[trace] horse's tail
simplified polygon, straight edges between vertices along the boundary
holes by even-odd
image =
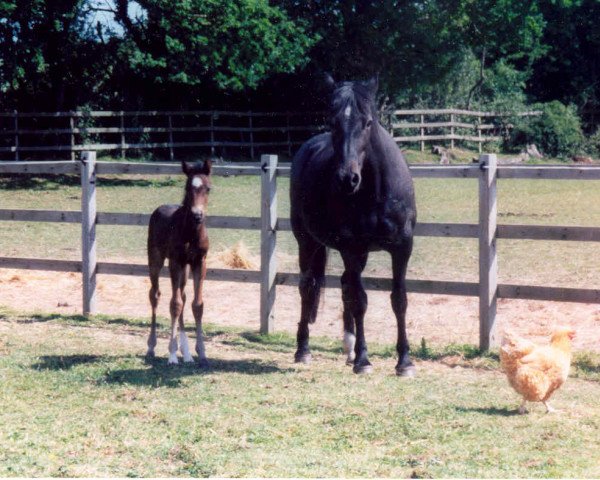
[[[327,287],[326,286],[326,274],[329,261],[329,256],[330,248],[326,247],[325,259],[324,274],[322,277],[315,279],[316,300],[313,304],[311,313],[309,323],[314,324],[317,317],[318,311],[324,309],[325,300],[324,295],[322,295],[323,288]]]

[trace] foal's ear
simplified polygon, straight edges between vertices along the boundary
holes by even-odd
[[[369,91],[372,97],[375,98],[376,93],[377,93],[379,81],[379,76],[380,75],[376,74],[374,76],[365,83],[365,85]]]
[[[185,175],[189,175],[191,168],[186,161],[182,160],[181,163],[182,170]]]
[[[203,174],[208,176],[211,174],[212,166],[212,162],[210,159],[206,159],[204,162],[201,172]]]

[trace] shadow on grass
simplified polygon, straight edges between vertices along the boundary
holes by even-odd
[[[50,370],[55,371],[68,370],[79,365],[91,364],[110,359],[112,357],[97,355],[90,355],[80,354],[78,355],[51,355],[39,357],[39,361],[37,363],[33,364],[31,368],[35,370]]]
[[[291,368],[282,369],[272,362],[266,362],[256,359],[229,360],[221,359],[209,359],[209,366],[201,368],[194,364],[169,365],[166,358],[160,358],[148,360],[144,357],[76,354],[77,355],[50,355],[40,357],[38,362],[30,366],[33,370],[66,371],[81,365],[105,364],[107,370],[94,380],[99,385],[109,385],[113,384],[158,387],[166,386],[171,388],[180,387],[182,377],[207,375],[219,373],[238,373],[248,375],[259,375],[291,371]],[[145,362],[145,366],[130,368],[111,368],[115,363],[125,359],[134,360]]]
[[[461,413],[479,413],[491,416],[502,416],[506,417],[515,416],[519,415],[518,410],[514,408],[510,409],[506,407],[502,408],[490,407],[455,407],[456,410]]]
[[[261,346],[270,351],[287,352],[294,352],[296,348],[296,338],[285,332],[277,332],[269,335],[265,335],[255,332],[245,331],[221,342],[233,346],[250,348],[254,350],[257,346]],[[337,355],[343,352],[341,340],[335,339],[328,339],[323,337],[313,339],[310,344],[310,351]]]
[[[52,321],[57,320],[65,321],[77,323],[89,323],[89,319],[82,315],[68,315],[53,313],[55,314],[34,314],[30,315],[26,318],[20,318],[16,320],[17,323],[22,324],[40,323]]]
[[[183,377],[221,373],[238,373],[248,375],[260,375],[272,373],[279,373],[293,369],[282,369],[271,362],[265,362],[258,360],[237,360],[209,359],[209,366],[200,368],[195,364],[189,364],[169,365],[166,359],[154,359],[147,362],[148,368],[137,368],[114,370],[106,373],[103,381],[107,384],[123,384],[139,386],[147,386],[157,388],[163,386],[171,388],[179,387]]]
[[[81,185],[81,181],[79,175],[50,175],[40,174],[33,176],[26,174],[6,174],[0,176],[0,189],[5,190],[55,191],[65,186],[70,186],[77,187]],[[174,178],[162,179],[137,179],[109,178],[100,177],[98,180],[98,186],[117,187],[169,187],[181,184]]]

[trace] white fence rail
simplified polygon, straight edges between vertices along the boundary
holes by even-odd
[[[600,242],[600,227],[512,225],[497,225],[496,182],[504,178],[600,180],[600,168],[596,166],[497,166],[495,155],[482,155],[479,165],[459,166],[410,166],[413,177],[442,178],[470,178],[479,180],[479,224],[449,223],[418,223],[414,234],[421,236],[479,238],[480,263],[479,282],[456,282],[409,279],[407,285],[410,292],[480,297],[480,347],[485,350],[496,344],[495,329],[495,307],[498,298],[547,300],[600,304],[600,289],[587,289],[524,285],[498,284],[496,244],[497,239],[516,239]],[[83,272],[84,313],[94,313],[95,275],[104,274],[147,276],[147,265],[97,262],[95,256],[95,225],[132,225],[147,226],[150,215],[135,213],[113,213],[96,211],[94,189],[88,185],[96,176],[110,174],[180,174],[180,166],[176,164],[95,162],[95,155],[85,155],[85,162],[0,162],[0,174],[76,174],[82,177],[82,211],[66,211],[0,209],[0,221],[82,223],[83,261],[74,261],[28,258],[0,257],[0,268]],[[222,269],[208,269],[207,280],[261,283],[260,332],[267,333],[274,331],[273,309],[277,285],[298,285],[298,273],[278,272],[275,260],[277,231],[290,231],[289,219],[277,217],[276,177],[289,175],[289,166],[278,165],[276,156],[263,154],[260,164],[230,165],[215,165],[213,175],[261,175],[261,217],[243,217],[211,216],[207,221],[210,228],[261,230],[261,271]],[[391,290],[391,280],[387,278],[365,277],[365,287],[372,290]],[[339,277],[329,276],[327,285],[339,285]]]

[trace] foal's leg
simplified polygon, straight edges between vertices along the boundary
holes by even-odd
[[[149,272],[151,284],[151,288],[149,292],[149,298],[152,310],[151,325],[150,333],[147,341],[148,349],[146,355],[147,360],[155,357],[155,348],[157,343],[156,328],[156,312],[161,293],[159,287],[159,278],[160,272],[164,264],[164,258],[161,256],[160,251],[154,249],[149,251]]]
[[[411,377],[415,375],[416,370],[409,356],[409,345],[406,330],[406,319],[407,301],[406,278],[407,266],[412,248],[412,239],[406,248],[392,252],[393,284],[391,298],[392,308],[396,316],[398,332],[397,344],[398,362],[396,366],[396,374],[400,376]]]
[[[344,262],[345,270],[341,280],[342,284],[342,296],[344,304],[344,321],[349,323],[351,316],[354,320],[356,329],[356,336],[354,348],[355,356],[353,369],[354,373],[370,373],[372,370],[372,366],[368,359],[366,341],[364,331],[364,318],[368,302],[366,293],[361,281],[361,274],[366,264],[368,256],[368,252],[340,252]]]
[[[202,292],[204,279],[206,275],[206,256],[204,256],[199,265],[196,265],[193,269],[194,293],[194,297],[192,305],[192,309],[195,320],[196,328],[196,352],[198,356],[198,367],[205,368],[209,366],[205,351],[204,342],[204,336],[202,326],[203,308],[204,306]]]
[[[188,363],[194,361],[192,356],[190,352],[188,340],[185,330],[183,315],[184,310],[186,301],[185,287],[187,280],[189,276],[189,266],[186,265],[183,270],[183,274],[181,278],[181,286],[182,308],[181,313],[178,320],[179,326],[179,335],[180,349],[183,356],[184,362]]]
[[[299,288],[301,297],[301,315],[297,333],[297,350],[295,354],[295,362],[300,363],[309,363],[312,359],[309,347],[309,324],[316,321],[321,289],[324,282],[324,275],[327,256],[327,252],[325,246],[311,239],[304,237],[302,241],[299,240],[299,262],[301,271]]]
[[[178,348],[177,332],[178,322],[182,314],[183,308],[183,301],[181,285],[182,283],[182,278],[185,273],[185,268],[171,259],[169,265],[172,288],[172,296],[170,304],[171,325],[171,329],[169,347],[169,364],[178,364],[177,352]]]

